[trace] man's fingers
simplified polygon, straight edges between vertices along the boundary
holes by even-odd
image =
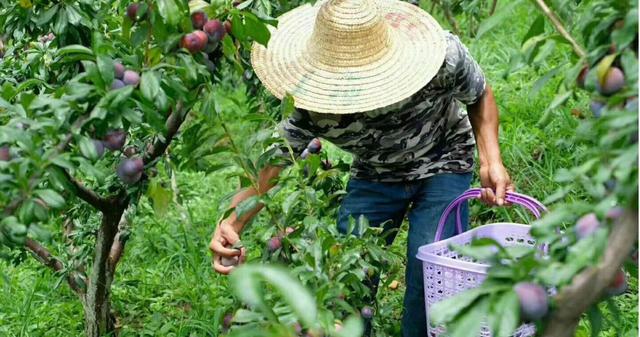
[[[221,274],[226,275],[230,274],[234,267],[232,266],[226,266],[222,265],[220,256],[214,256],[213,261],[213,267],[215,271]]]
[[[221,233],[222,237],[226,240],[229,245],[233,245],[238,241],[240,241],[240,238],[237,232],[225,226],[221,228]]]
[[[226,242],[222,242],[214,238],[211,242],[210,246],[210,250],[217,256],[223,256],[229,258],[236,256],[240,256],[241,255],[241,251],[239,250],[225,247]]]
[[[496,183],[496,202],[498,206],[500,206],[504,205],[505,199],[506,188],[506,184],[504,181],[500,180]]]

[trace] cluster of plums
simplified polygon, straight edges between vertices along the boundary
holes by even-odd
[[[204,51],[209,53],[214,51],[217,47],[219,42],[231,31],[231,23],[228,21],[223,22],[219,20],[208,20],[206,13],[200,11],[192,13],[191,18],[192,24],[194,31],[183,36],[181,42],[181,46],[193,54]]]
[[[126,85],[130,85],[135,87],[139,84],[140,80],[140,75],[135,71],[126,69],[120,62],[114,62],[114,79],[111,85],[111,90],[119,89],[125,87]]]
[[[126,148],[123,152],[127,157],[122,160],[119,164],[116,171],[117,175],[122,182],[129,185],[134,184],[139,181],[142,175],[144,168],[143,160],[139,157],[135,156],[136,152],[134,148]],[[127,135],[125,131],[120,129],[110,131],[101,139],[93,139],[92,141],[98,158],[102,157],[107,149],[113,151],[122,150],[126,142]]]

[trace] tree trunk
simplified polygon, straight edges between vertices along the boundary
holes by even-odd
[[[85,315],[85,333],[87,337],[115,336],[115,321],[110,309],[110,289],[113,279],[113,275],[109,266],[109,262],[108,258],[118,227],[119,222],[123,212],[123,208],[116,206],[117,210],[108,213],[104,213],[100,229],[96,238],[95,253],[91,274],[87,286],[87,291],[83,303]]]

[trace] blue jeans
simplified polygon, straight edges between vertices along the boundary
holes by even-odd
[[[433,242],[438,221],[443,211],[450,202],[469,188],[472,177],[472,173],[458,174],[451,174],[441,174],[417,181],[390,183],[370,181],[352,178],[347,185],[347,194],[343,200],[339,211],[338,228],[343,234],[348,231],[350,217],[356,219],[362,214],[368,219],[370,226],[377,227],[384,223],[384,229],[399,228],[408,210],[409,228],[407,249],[406,284],[402,324],[402,337],[422,337],[427,335],[422,266],[422,262],[415,257],[420,246]],[[455,234],[455,216],[451,216],[445,228],[444,239]],[[468,210],[465,204],[462,213],[464,230],[468,222]],[[377,283],[372,285],[373,292],[377,287]],[[393,237],[389,237],[388,244],[393,241]],[[370,330],[370,324],[366,327]]]

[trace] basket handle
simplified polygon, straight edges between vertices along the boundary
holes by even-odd
[[[457,208],[456,213],[456,224],[457,234],[462,233],[461,212],[462,203],[468,200],[481,198],[481,188],[476,188],[474,189],[469,189],[450,203],[444,211],[439,221],[435,236],[434,242],[441,241],[445,224],[453,208]],[[506,192],[506,201],[510,203],[522,206],[530,211],[536,218],[540,218],[542,212],[547,211],[547,208],[540,202],[534,198],[526,195],[513,192]]]

